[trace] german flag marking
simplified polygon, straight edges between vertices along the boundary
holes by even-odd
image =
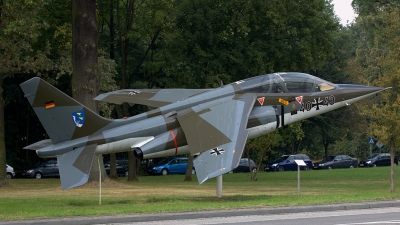
[[[47,109],[55,107],[55,102],[53,101],[49,102],[46,102],[45,105],[46,110]]]

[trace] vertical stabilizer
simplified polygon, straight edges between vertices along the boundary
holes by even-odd
[[[21,84],[20,85],[26,97],[33,108],[43,126],[50,137],[53,144],[82,137],[88,136],[98,131],[112,121],[102,117],[92,111],[51,85],[38,77],[35,77]]]

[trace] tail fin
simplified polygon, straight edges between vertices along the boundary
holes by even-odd
[[[21,84],[20,85],[25,95],[35,112],[50,138],[53,144],[86,136],[88,136],[98,131],[110,123],[111,123],[111,120],[102,117],[92,111],[51,85],[38,77],[35,77]]]

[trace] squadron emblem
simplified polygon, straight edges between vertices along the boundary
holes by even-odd
[[[73,123],[78,127],[82,127],[85,121],[85,115],[84,110],[82,110],[72,113],[72,115]]]

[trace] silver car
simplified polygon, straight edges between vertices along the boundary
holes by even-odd
[[[10,166],[7,164],[6,165],[7,179],[11,179],[15,177],[15,175],[14,168]]]

